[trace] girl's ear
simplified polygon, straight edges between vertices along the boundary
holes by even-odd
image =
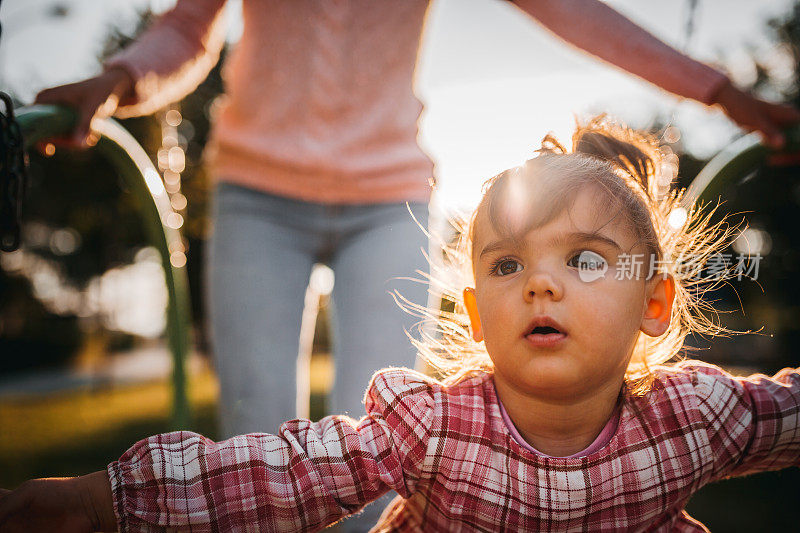
[[[463,290],[463,301],[469,317],[472,335],[473,339],[477,342],[481,342],[483,340],[483,336],[480,319],[478,311],[475,293],[473,288],[468,287]]]
[[[671,318],[671,312],[675,294],[675,286],[673,276],[668,276],[665,278],[657,278],[648,298],[646,310],[643,317],[640,329],[646,334],[653,337],[657,337],[665,333],[669,326]]]

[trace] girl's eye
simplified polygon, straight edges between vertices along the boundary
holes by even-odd
[[[574,255],[568,260],[567,265],[573,268],[576,268],[581,271],[587,271],[591,272],[602,271],[606,268],[606,260],[600,255],[589,250],[584,250],[577,254]]]
[[[511,259],[503,259],[494,264],[492,270],[493,272],[502,276],[509,275],[518,272],[522,270],[522,265],[518,261]]]

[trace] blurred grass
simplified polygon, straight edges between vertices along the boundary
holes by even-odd
[[[161,380],[140,384],[46,395],[4,398],[0,401],[0,487],[14,487],[29,478],[80,475],[104,468],[138,440],[155,434],[170,431],[171,380]],[[212,370],[206,368],[189,376],[189,393],[193,417],[191,430],[218,440],[216,404],[218,393],[218,384]],[[311,417],[317,419],[325,414],[325,396],[332,379],[330,358],[316,355],[312,358]]]
[[[133,443],[149,435],[169,430],[170,382],[166,380],[137,385],[96,390],[86,390],[13,400],[5,399],[0,406],[0,425],[3,429],[0,439],[0,486],[15,486],[26,478],[77,475],[104,468],[108,463],[117,458]],[[214,408],[217,392],[217,382],[208,370],[190,377],[190,393],[197,431],[216,434]]]
[[[79,475],[102,469],[140,439],[169,430],[170,381],[166,380],[137,385],[95,390],[85,390],[56,395],[6,399],[0,401],[0,487],[14,487],[28,478]],[[800,470],[795,468],[779,472],[767,473],[717,483],[703,488],[692,500],[687,509],[692,516],[702,521],[714,532],[737,531],[800,531],[797,510],[800,503]],[[194,418],[193,430],[213,439],[218,438],[216,419],[217,381],[210,369],[190,374],[189,389]],[[324,398],[331,381],[330,358],[315,356],[312,360],[312,418],[319,419],[324,413]]]

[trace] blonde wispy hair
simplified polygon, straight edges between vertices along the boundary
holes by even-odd
[[[441,260],[431,261],[430,292],[443,300],[440,309],[431,310],[404,300],[403,307],[423,317],[417,328],[419,334],[410,336],[421,356],[445,383],[453,384],[478,373],[494,371],[484,344],[472,340],[468,316],[462,301],[462,289],[474,285],[472,244],[475,237],[475,219],[483,212],[497,232],[504,236],[517,237],[545,224],[569,207],[579,192],[591,186],[606,199],[607,210],[623,220],[658,263],[657,275],[673,277],[675,290],[670,326],[662,336],[652,337],[639,333],[625,377],[628,393],[642,395],[649,391],[653,381],[652,367],[678,359],[688,334],[715,336],[739,333],[721,326],[718,311],[703,297],[736,275],[732,267],[702,274],[710,259],[727,247],[740,231],[740,224],[730,225],[727,216],[713,222],[718,205],[696,203],[685,197],[685,191],[671,188],[677,170],[674,155],[661,149],[652,135],[632,130],[601,115],[576,128],[569,150],[548,134],[535,156],[519,166],[504,171],[485,182],[482,200],[472,215],[450,220],[457,236],[454,242],[443,243]],[[523,203],[522,219],[508,224],[508,202]]]

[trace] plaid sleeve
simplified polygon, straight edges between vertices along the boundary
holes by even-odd
[[[433,414],[430,386],[407,372],[393,371],[374,376],[366,397],[368,415],[357,421],[346,416],[331,416],[314,423],[307,420],[293,420],[282,424],[278,435],[248,434],[218,443],[194,433],[181,431],[153,436],[138,442],[108,467],[118,522],[122,532],[162,531],[166,528],[190,529],[196,532],[219,531],[315,531],[358,509],[391,489],[408,496],[416,484]]]
[[[800,465],[800,374],[797,369],[785,368],[772,377],[757,374],[744,378],[735,377],[716,367],[709,365],[696,365],[695,390],[698,395],[700,411],[706,424],[715,466],[714,478],[718,479],[761,471],[773,470]]]

